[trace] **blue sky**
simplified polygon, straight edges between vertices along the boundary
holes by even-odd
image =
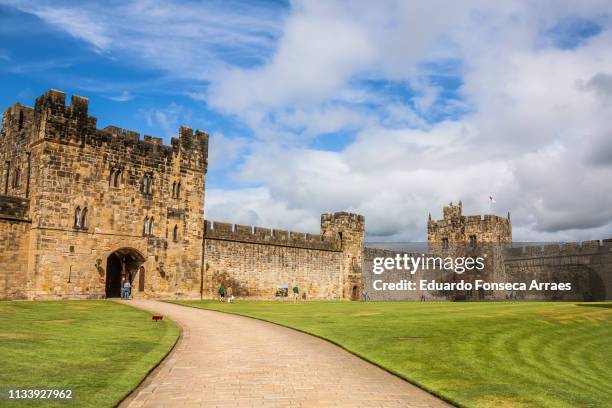
[[[361,2],[241,1],[183,2],[110,2],[103,6],[90,2],[0,1],[0,102],[5,108],[17,101],[29,105],[49,87],[88,97],[99,128],[110,124],[169,139],[182,123],[211,133],[210,169],[207,178],[207,218],[316,231],[320,212],[347,210],[365,213],[371,240],[424,240],[427,213],[439,218],[442,204],[461,199],[468,214],[512,211],[516,239],[531,241],[605,238],[612,235],[612,196],[600,183],[612,173],[611,125],[602,119],[612,100],[611,25],[611,7],[606,2],[516,1],[497,6],[480,1],[419,3],[406,1]],[[487,198],[494,193],[497,203],[491,209]]]

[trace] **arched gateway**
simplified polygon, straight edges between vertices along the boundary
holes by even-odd
[[[132,285],[134,291],[135,277],[139,271],[139,267],[144,263],[145,259],[143,255],[138,251],[132,248],[121,248],[110,254],[107,259],[106,276],[106,283],[105,294],[107,298],[116,297],[121,297],[121,283],[123,278],[128,279]],[[139,282],[140,286],[144,286],[144,281],[140,278],[141,282]]]

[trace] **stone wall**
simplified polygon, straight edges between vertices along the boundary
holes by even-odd
[[[273,299],[280,286],[287,285],[291,297],[291,288],[297,284],[301,293],[305,291],[308,299],[341,299],[341,252],[333,250],[307,249],[302,247],[213,239],[206,238],[205,243],[205,257],[206,267],[204,285],[204,295],[208,298],[214,298],[221,283],[227,287],[231,287],[235,296],[265,299]]]
[[[278,246],[328,251],[341,251],[341,242],[337,237],[323,236],[318,234],[314,234],[253,226],[250,226],[207,220],[205,227],[205,235],[207,239],[210,239]]]
[[[34,119],[35,113],[34,109],[22,106],[19,102],[3,112],[2,120],[2,129],[0,133],[0,195],[23,198],[27,198],[29,194],[29,183],[31,167],[29,145],[31,141],[31,135],[34,131]]]
[[[321,236],[336,239],[340,241],[340,247],[343,255],[341,260],[342,286],[341,298],[349,300],[358,300],[363,289],[363,256],[365,237],[365,219],[362,215],[344,212],[338,212],[331,214],[321,214]]]
[[[204,246],[205,264],[204,295],[209,298],[217,296],[217,291],[222,282],[227,287],[231,287],[236,296],[266,299],[274,299],[278,289],[283,286],[288,287],[291,297],[291,288],[296,284],[300,289],[300,293],[306,292],[308,299],[354,299],[354,292],[358,294],[361,286],[361,259],[363,248],[363,217],[355,214],[344,213],[322,214],[321,234],[308,234],[275,229],[207,221],[206,225]],[[355,263],[359,261],[359,268],[355,268]]]
[[[0,300],[25,298],[28,279],[28,270],[30,235],[30,223],[28,216],[29,201],[21,198],[7,197],[0,196]]]
[[[430,281],[449,282],[462,280],[474,284],[476,280],[493,283],[525,283],[528,288],[533,280],[542,283],[571,283],[572,289],[568,291],[560,290],[528,290],[524,291],[504,290],[437,291],[425,291],[425,299],[465,300],[469,301],[486,300],[505,300],[509,299],[547,301],[597,301],[612,300],[612,238],[601,241],[587,241],[580,243],[557,244],[511,248],[503,245],[482,243],[475,248],[457,246],[447,251],[426,253],[425,256],[453,257],[457,256],[480,257],[484,259],[484,270],[459,273],[432,269],[418,269],[414,275],[402,270],[393,269],[377,275],[373,271],[373,261],[375,257],[394,258],[397,254],[404,255],[402,251],[366,248],[364,252],[364,281],[371,300],[419,300],[422,294],[421,290],[411,291],[377,291],[372,287],[375,280],[386,282],[398,282],[403,279],[418,283],[422,279]],[[423,254],[407,253],[408,256],[420,256]]]
[[[510,214],[506,217],[501,217],[493,214],[468,216],[462,215],[462,204],[460,200],[456,206],[451,203],[443,208],[443,219],[433,221],[430,214],[428,224],[428,243],[432,251],[439,251],[443,249],[452,249],[456,246],[462,247],[473,239],[476,244],[483,243],[510,244],[512,241],[512,230],[510,218]]]
[[[104,297],[109,255],[116,251],[139,260],[139,265],[128,273],[134,284],[140,281],[140,273],[145,277],[143,291],[135,294],[147,296],[199,297],[201,288],[204,192],[204,179],[207,163],[208,134],[185,127],[180,128],[178,138],[172,138],[170,146],[163,145],[159,139],[111,126],[97,130],[95,117],[88,115],[88,100],[74,95],[69,106],[65,105],[65,93],[51,90],[37,99],[34,108],[25,108],[17,104],[4,112],[0,157],[25,157],[30,166],[16,188],[10,185],[8,195],[30,198],[31,240],[29,271],[28,298]],[[4,173],[15,174],[12,161]],[[145,231],[145,223],[153,225],[151,233]]]
[[[507,249],[504,254],[503,264],[505,279],[512,282],[529,281],[533,279],[551,282],[571,282],[573,290],[569,292],[561,291],[548,293],[544,296],[540,293],[529,292],[516,294],[517,299],[581,301],[595,300],[599,301],[612,300],[612,239],[605,239],[601,241],[586,241],[578,243],[554,244],[539,246],[532,246]]]
[[[422,279],[432,279],[443,280],[448,278],[450,274],[437,270],[426,270],[418,269],[414,275],[404,270],[393,269],[387,270],[380,274],[374,274],[374,258],[395,258],[397,254],[418,257],[423,254],[365,247],[364,251],[363,260],[363,274],[364,288],[367,292],[368,298],[372,301],[420,301],[423,294],[426,300],[443,300],[447,298],[443,295],[435,292],[423,291],[419,289],[412,291],[389,290],[383,291],[374,290],[374,281],[378,280],[384,283],[395,283],[404,280],[415,283],[418,288],[418,282]]]

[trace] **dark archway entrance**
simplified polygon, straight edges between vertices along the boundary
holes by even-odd
[[[117,297],[121,297],[121,283],[124,278],[129,280],[134,288],[134,279],[140,266],[144,263],[145,259],[139,252],[131,248],[122,248],[114,252],[107,257],[106,280],[106,284],[105,293],[107,298]]]
[[[356,285],[352,287],[351,296],[351,300],[356,301],[354,300],[359,300],[359,297],[358,288]]]

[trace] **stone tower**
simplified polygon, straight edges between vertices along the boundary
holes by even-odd
[[[432,220],[430,214],[428,221],[428,242],[430,250],[436,252],[442,250],[451,250],[458,247],[475,247],[480,243],[505,245],[512,243],[512,229],[511,225],[510,214],[506,217],[489,214],[482,216],[478,215],[472,216],[464,216],[462,213],[462,204],[460,200],[455,206],[451,203],[443,208],[443,220]]]
[[[37,98],[33,108],[15,104],[4,112],[0,142],[0,171],[2,175],[1,208],[11,204],[10,214],[20,214],[3,223],[14,229],[17,222],[25,228],[19,235],[19,265],[7,266],[0,258],[0,282],[4,273],[10,275],[18,270],[22,280],[6,285],[23,288],[15,297],[42,298],[82,297],[97,298],[118,296],[121,278],[130,279],[136,295],[158,296],[199,297],[202,265],[201,243],[203,238],[204,178],[207,168],[208,134],[185,127],[180,128],[178,138],[172,138],[170,145],[163,145],[161,139],[112,126],[98,130],[96,117],[88,114],[88,98],[73,95],[68,106],[65,92],[50,90]]]
[[[362,270],[365,235],[365,221],[364,216],[352,213],[342,212],[321,214],[321,236],[338,239],[340,242],[342,253],[342,270],[340,275],[342,291],[342,299],[359,300],[363,289]]]

